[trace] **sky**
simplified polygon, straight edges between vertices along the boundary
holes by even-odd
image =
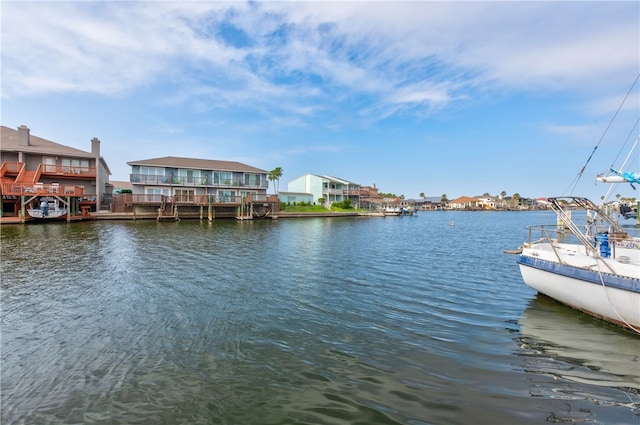
[[[640,1],[430,2],[244,1],[138,1],[1,1],[1,125],[13,128],[26,124],[32,135],[90,152],[92,137],[101,139],[101,152],[112,173],[111,180],[128,180],[131,169],[127,162],[166,156],[237,161],[269,171],[281,166],[280,191],[286,191],[288,182],[307,173],[332,176],[408,198],[445,195],[450,198],[505,192],[531,198],[574,194],[600,200],[610,185],[595,182],[595,175],[620,168],[639,133],[640,82],[634,83],[640,72]],[[630,184],[618,184],[612,191],[624,197],[640,197]],[[626,171],[640,171],[639,147],[626,163]]]

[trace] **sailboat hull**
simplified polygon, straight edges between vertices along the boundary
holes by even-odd
[[[571,307],[614,324],[631,329],[640,329],[640,278],[615,275],[598,270],[589,270],[579,266],[563,264],[557,262],[536,258],[532,252],[525,249],[518,262],[522,277],[526,285],[545,295]]]

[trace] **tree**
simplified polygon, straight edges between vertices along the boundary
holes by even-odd
[[[277,195],[279,192],[279,180],[282,176],[283,175],[283,171],[281,167],[276,167],[276,168],[270,171],[268,175],[268,180],[271,181],[275,181],[275,191]]]
[[[419,197],[424,199],[425,197],[424,191],[423,193],[422,191],[419,195]]]
[[[447,204],[449,201],[446,194],[442,194],[441,197],[441,202],[443,205],[443,206]]]
[[[520,198],[520,195],[517,193],[515,193],[512,197],[512,207],[515,208],[518,206]]]

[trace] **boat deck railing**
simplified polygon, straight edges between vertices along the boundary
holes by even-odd
[[[586,253],[594,257],[616,258],[618,254],[619,250],[623,248],[627,250],[623,255],[629,255],[628,249],[640,250],[640,240],[636,237],[632,237],[625,231],[611,232],[605,230],[601,227],[595,230],[589,228],[593,226],[593,222],[582,225],[577,224],[572,221],[573,226],[569,227],[564,223],[559,223],[554,225],[546,224],[533,225],[528,227],[528,238],[525,246],[530,247],[537,245],[546,244],[554,253],[558,261],[563,263],[560,253],[561,248],[560,244],[574,244],[578,241],[584,248]],[[603,250],[602,245],[608,247]],[[582,226],[586,230],[580,230]]]

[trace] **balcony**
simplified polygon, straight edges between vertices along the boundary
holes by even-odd
[[[40,164],[39,169],[41,176],[68,178],[90,178],[95,179],[96,175],[96,167],[67,166],[44,164]]]
[[[343,195],[345,191],[342,189],[330,188],[326,188],[326,186],[323,190],[324,195],[325,194],[332,195]]]
[[[61,185],[57,183],[47,184],[37,183],[33,184],[13,183],[1,183],[2,195],[15,196],[59,196],[80,197],[84,197],[84,187],[75,185]]]
[[[157,194],[128,194],[116,195],[113,196],[120,199],[119,203],[133,205],[158,205],[171,204],[205,206],[210,204],[215,205],[220,205],[235,206],[240,205],[242,201],[242,197],[238,196],[225,196],[203,195],[181,195],[169,196]]]
[[[2,163],[0,167],[0,177],[9,176],[17,176],[24,167],[24,163],[20,162],[11,161],[7,161]]]
[[[268,189],[268,181],[261,182],[253,181],[243,181],[242,179],[224,180],[220,181],[211,177],[198,177],[176,176],[163,176],[140,174],[130,174],[130,182],[133,184],[148,185],[174,186],[183,187],[204,187],[227,188]]]

